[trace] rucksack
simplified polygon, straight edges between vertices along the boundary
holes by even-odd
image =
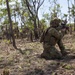
[[[44,42],[45,36],[47,35],[48,31],[50,28],[50,27],[46,29],[42,34],[40,40],[40,42]]]

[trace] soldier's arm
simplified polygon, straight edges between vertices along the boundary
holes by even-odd
[[[51,35],[57,39],[61,39],[61,35],[60,35],[59,31],[58,31],[54,28],[52,28],[50,32],[51,32]]]

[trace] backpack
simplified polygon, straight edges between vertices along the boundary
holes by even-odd
[[[40,42],[44,42],[45,36],[47,35],[48,31],[50,28],[51,27],[47,28],[42,34],[41,37]]]

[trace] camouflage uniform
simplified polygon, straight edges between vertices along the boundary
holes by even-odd
[[[57,27],[58,23],[55,23],[55,21],[57,21],[57,20],[54,20],[50,23],[53,24],[51,27],[48,28],[44,33],[43,37],[42,36],[40,42],[43,42],[43,48],[44,48],[44,50],[43,53],[41,54],[41,57],[47,58],[46,59],[61,59],[62,58],[62,55],[65,55],[67,53],[65,52],[65,48],[64,46],[61,39],[62,39],[62,34],[61,33],[60,34],[58,30],[56,30],[56,27]],[[55,47],[56,44],[58,44],[59,48],[60,48],[61,52],[58,51]],[[44,39],[42,40],[42,38]],[[54,21],[54,24],[53,24]],[[55,24],[56,24],[56,25]],[[44,38],[43,38],[44,37]]]

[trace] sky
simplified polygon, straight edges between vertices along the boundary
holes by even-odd
[[[49,13],[49,7],[50,3],[47,1],[49,0],[45,0],[45,1],[41,7],[40,8],[38,16],[39,16],[39,19],[42,19],[42,14],[45,13]],[[68,7],[67,0],[58,0],[58,2],[61,6],[61,10],[62,14],[67,14],[68,12]],[[72,2],[75,0],[70,0]]]

